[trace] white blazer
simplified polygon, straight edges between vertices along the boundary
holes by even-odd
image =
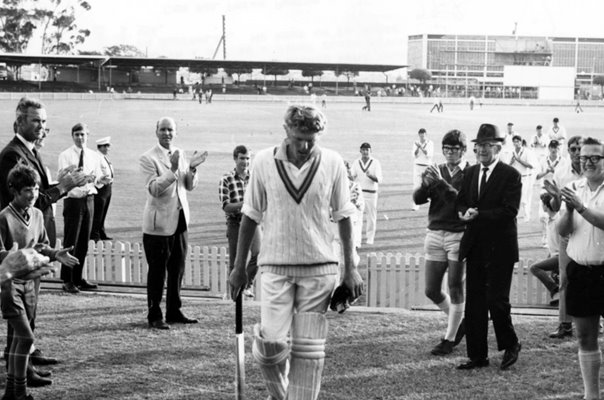
[[[171,164],[167,156],[158,144],[146,152],[139,158],[140,168],[145,177],[146,201],[143,216],[143,233],[161,236],[170,236],[175,233],[178,225],[179,213],[182,207],[187,225],[189,220],[189,209],[186,191],[191,191],[197,186],[198,180],[197,174],[190,169],[182,150],[172,147],[172,151],[179,150],[181,154],[178,170],[175,174],[170,170]]]

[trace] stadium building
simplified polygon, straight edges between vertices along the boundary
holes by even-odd
[[[532,92],[537,93],[539,98],[546,97],[555,98],[568,96],[569,75],[572,75],[573,94],[580,90],[582,94],[591,93],[594,75],[604,74],[604,38],[469,35],[420,34],[408,36],[408,63],[411,69],[416,68],[427,69],[432,75],[434,84],[453,88],[461,86],[471,94],[495,98],[495,93],[506,93],[505,87],[515,87],[508,95],[512,96],[519,91]]]

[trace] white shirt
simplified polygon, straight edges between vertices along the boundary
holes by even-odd
[[[74,198],[80,198],[98,193],[94,184],[103,176],[100,161],[100,160],[96,152],[88,148],[84,148],[84,156],[82,172],[88,175],[94,175],[94,182],[88,183],[82,186],[74,188],[68,192],[67,197]],[[78,166],[80,157],[81,149],[74,145],[59,154],[58,161],[58,168],[59,174],[64,169],[70,166]]]
[[[596,227],[583,218],[578,212],[573,211],[572,232],[570,235],[567,250],[568,256],[577,263],[583,265],[604,265],[604,231]],[[569,185],[574,186],[576,193],[582,201],[585,207],[600,210],[604,208],[604,183],[599,186],[596,190],[592,191],[589,187],[585,178],[574,182]],[[563,212],[564,213],[568,212],[565,206]]]
[[[428,139],[423,143],[419,141],[415,141],[413,147],[412,153],[414,157],[414,162],[416,165],[425,166],[431,165],[433,163],[434,149],[434,142]],[[424,151],[420,150],[423,148]],[[416,154],[414,153],[418,150]]]
[[[355,181],[359,183],[363,191],[377,192],[379,185],[383,180],[381,164],[377,159],[370,157],[367,162],[363,162],[362,158],[359,158],[352,163],[351,168],[352,175]],[[367,171],[378,179],[378,183],[366,176]]]
[[[484,168],[487,168],[486,173],[486,181],[487,183],[494,168],[497,164],[499,161],[499,159],[494,159],[496,160],[489,165],[490,166],[485,166],[482,164],[480,164],[480,171],[478,179],[478,190],[480,194],[480,188],[483,174],[485,173]]]
[[[104,176],[112,178],[114,177],[114,173],[113,168],[107,157],[102,153],[99,151],[97,151],[101,165],[102,176]],[[98,190],[99,189],[105,185],[101,184],[97,184],[96,186]]]
[[[276,151],[274,147],[259,151],[253,162],[248,186],[244,196],[243,213],[257,223],[263,223],[263,237],[258,264],[264,267],[302,267],[338,263],[340,258],[333,250],[333,231],[328,228],[332,225],[331,216],[335,222],[355,214],[356,208],[351,202],[347,173],[343,160],[339,154],[331,150],[315,147],[310,158],[299,168],[288,161],[285,141]]]
[[[560,145],[562,145],[566,143],[567,133],[564,127],[559,124],[558,123],[558,127],[556,129],[553,125],[548,131],[548,137],[550,141],[555,140],[559,141]]]

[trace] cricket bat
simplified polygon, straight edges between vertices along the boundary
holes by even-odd
[[[240,291],[236,299],[235,324],[236,348],[236,400],[244,400],[245,373],[245,354],[244,339],[242,317],[242,291]]]

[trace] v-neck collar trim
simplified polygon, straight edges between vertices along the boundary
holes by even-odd
[[[318,170],[321,160],[321,153],[317,152],[307,173],[300,187],[296,188],[288,175],[284,160],[274,157],[275,163],[280,177],[287,191],[297,204],[300,204],[304,196],[308,190]]]
[[[369,158],[369,159],[366,164],[360,158],[359,161],[358,159],[361,170],[365,173],[367,172],[373,161],[373,158]]]

